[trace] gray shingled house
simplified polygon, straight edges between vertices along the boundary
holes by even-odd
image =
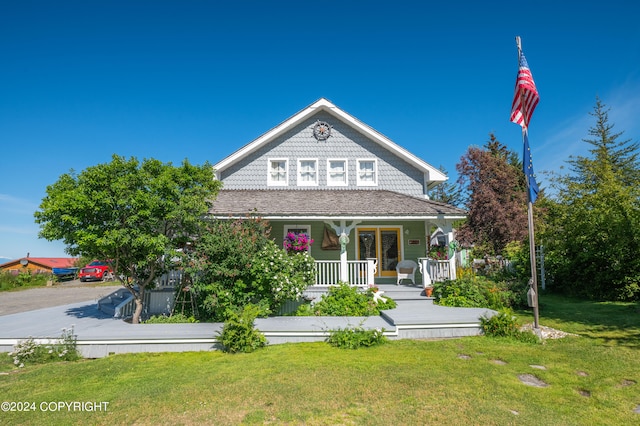
[[[243,217],[253,212],[270,221],[274,238],[280,242],[288,232],[309,234],[315,241],[310,250],[317,263],[317,286],[331,285],[342,279],[360,287],[379,283],[397,283],[399,278],[411,277],[412,260],[421,266],[414,269],[416,284],[455,275],[455,268],[451,262],[437,262],[426,259],[431,230],[438,226],[450,242],[453,235],[452,222],[465,217],[465,212],[459,208],[429,200],[426,191],[448,178],[440,171],[325,99],[320,99],[214,165],[217,178],[224,183],[210,213],[218,218]],[[429,276],[419,271],[429,271]]]

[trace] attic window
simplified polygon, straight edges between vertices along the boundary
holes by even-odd
[[[342,159],[329,159],[327,162],[327,186],[347,186],[347,161]]]
[[[288,159],[269,159],[268,184],[270,186],[288,186]]]
[[[316,186],[318,183],[318,179],[317,160],[313,159],[300,159],[298,162],[298,186]]]
[[[363,159],[361,160],[357,160],[357,186],[377,186],[377,161],[374,159]]]

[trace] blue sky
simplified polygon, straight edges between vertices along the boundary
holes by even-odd
[[[508,121],[517,68],[515,36],[519,34],[541,98],[529,129],[535,171],[558,170],[571,155],[585,154],[587,146],[582,140],[593,123],[591,112],[597,95],[611,108],[610,120],[626,139],[640,139],[640,25],[640,4],[628,1],[446,2],[412,1],[189,1],[20,1],[2,3],[0,12],[0,257],[17,258],[30,253],[33,257],[66,256],[62,243],[38,239],[33,215],[49,186],[63,173],[110,161],[112,154],[158,159],[178,164],[186,157],[193,163],[215,163],[323,96],[436,167],[444,166],[455,181],[455,166],[470,145],[483,146],[490,132],[512,149],[521,152],[521,129]]]

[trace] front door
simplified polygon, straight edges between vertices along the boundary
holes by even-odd
[[[388,277],[392,277],[396,276],[396,264],[401,261],[400,238],[401,232],[400,228],[390,227],[376,227],[374,228],[360,228],[357,230],[358,238],[358,259],[363,260],[370,258],[376,258],[378,267],[377,270],[377,276]]]

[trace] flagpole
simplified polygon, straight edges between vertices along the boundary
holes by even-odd
[[[539,333],[539,320],[538,297],[537,272],[536,263],[535,241],[535,237],[533,217],[533,205],[530,194],[529,185],[529,178],[525,179],[527,187],[528,211],[529,248],[530,252],[531,277],[529,281],[530,290],[529,288],[528,298],[533,308],[534,318],[534,330]],[[520,36],[516,36],[516,43],[518,50],[518,62],[520,63],[522,53],[521,40]],[[525,126],[522,127],[523,148],[525,145],[525,140],[527,129],[525,120]],[[524,94],[522,90],[520,91],[521,101],[521,106],[525,109]],[[524,113],[526,116],[526,111]]]
[[[532,204],[529,188],[529,179],[526,179],[528,204],[528,220],[529,242],[530,257],[531,273],[531,277],[529,281],[530,288],[529,293],[534,316],[534,330],[539,331],[539,320],[538,297],[537,270],[535,244],[535,237],[533,217],[533,202]],[[523,146],[524,144],[524,140],[526,128],[523,128]]]

